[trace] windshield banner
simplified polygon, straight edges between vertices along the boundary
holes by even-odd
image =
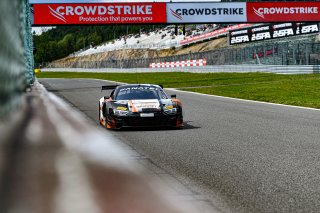
[[[127,23],[136,24],[159,23],[166,23],[166,3],[112,3],[108,4],[104,3],[99,4],[37,4],[33,5],[34,9],[34,25],[73,25],[96,24],[129,24]]]

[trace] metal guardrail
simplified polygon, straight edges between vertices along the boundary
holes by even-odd
[[[293,65],[289,66],[285,65],[240,65],[242,66],[236,65],[217,65],[215,66],[189,67],[162,68],[130,68],[126,69],[114,68],[98,68],[100,69],[92,68],[48,68],[42,69],[42,71],[49,72],[93,72],[126,73],[149,72],[180,72],[203,73],[233,72],[243,73],[250,72],[264,72],[280,74],[320,74],[320,65]]]
[[[140,164],[145,157],[140,155],[111,134],[93,125],[85,117],[52,93],[48,93],[37,81],[24,95],[25,104],[11,116],[4,120],[0,120],[0,213],[11,212],[40,213],[46,212],[63,213],[85,213],[122,212],[160,213],[183,212],[199,212],[185,202],[180,203],[178,207],[173,205],[178,197],[186,195],[178,192],[176,197],[171,196],[169,200],[165,198],[165,193],[154,186],[161,186],[165,183],[157,182],[149,176],[147,179],[144,175],[146,171]]]
[[[117,139],[93,125],[88,125],[88,120],[84,118],[71,107],[55,96],[45,91],[39,83],[34,81],[31,32],[29,4],[27,0],[0,0],[0,23],[1,35],[0,50],[0,213],[14,212],[35,213],[51,212],[56,213],[75,213],[130,212],[153,213],[172,212],[199,212],[188,205],[180,208],[174,205],[174,198],[166,199],[162,193],[150,187],[157,184],[142,176],[142,170],[131,161],[140,156],[136,153],[129,153],[116,145]]]

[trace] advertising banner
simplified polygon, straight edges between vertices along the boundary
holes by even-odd
[[[114,0],[29,0],[29,4],[52,4],[69,3],[101,3],[116,3],[120,1]],[[129,2],[128,0],[125,2]],[[133,0],[131,1],[134,2]],[[122,2],[124,2],[123,0]]]
[[[316,23],[297,23],[297,29],[296,34],[299,35],[297,34],[302,34],[319,33],[320,32],[319,27],[320,26]]]
[[[231,45],[236,44],[250,42],[251,40],[251,30],[249,29],[240,29],[242,30],[230,31],[229,39],[231,40],[229,42]]]
[[[34,26],[41,25],[74,25],[97,24],[137,24],[160,23],[166,23],[166,3],[100,3],[98,4],[33,4],[34,14]]]
[[[252,24],[238,24],[228,27],[216,30],[203,34],[195,36],[183,40],[179,43],[182,45],[195,42],[204,40],[225,35],[231,30],[234,30],[246,27],[252,26]]]
[[[239,30],[231,31],[229,36],[230,40],[230,44],[236,44],[250,42],[266,40],[286,37],[298,35],[302,34],[319,33],[319,27],[317,23],[278,23],[276,24],[262,25],[245,29]]]
[[[320,21],[320,2],[268,2],[264,3],[260,2],[255,3],[247,2],[247,21],[250,22],[299,22],[316,21]]]
[[[223,23],[229,22],[234,23],[239,22],[247,22],[246,14],[247,16],[246,7],[246,2],[240,3],[212,3],[202,2],[200,3],[167,3],[167,23],[214,23],[225,22]]]

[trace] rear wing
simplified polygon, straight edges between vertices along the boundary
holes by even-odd
[[[103,86],[101,87],[101,91],[104,90],[112,90],[119,86],[120,85],[106,85],[108,86]]]

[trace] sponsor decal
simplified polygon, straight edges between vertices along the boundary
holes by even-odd
[[[228,22],[246,22],[246,3],[210,3],[203,2],[199,3],[167,3],[167,23],[205,23]]]
[[[143,109],[160,109],[160,104],[158,100],[156,99],[152,100],[130,100],[129,102],[129,106],[132,106],[132,112],[142,112]]]
[[[115,109],[118,110],[122,110],[124,111],[129,110],[125,107],[123,107],[119,106]]]
[[[247,14],[248,22],[275,22],[298,21],[319,21],[320,13],[319,15],[320,9],[320,2],[271,2],[261,3],[247,2]]]
[[[153,86],[135,86],[133,87],[121,88],[119,92],[134,90],[158,90],[158,88]]]
[[[166,23],[166,3],[115,3],[113,4],[101,3],[99,4],[34,4],[34,25],[48,25],[71,24],[106,24],[129,23]]]

